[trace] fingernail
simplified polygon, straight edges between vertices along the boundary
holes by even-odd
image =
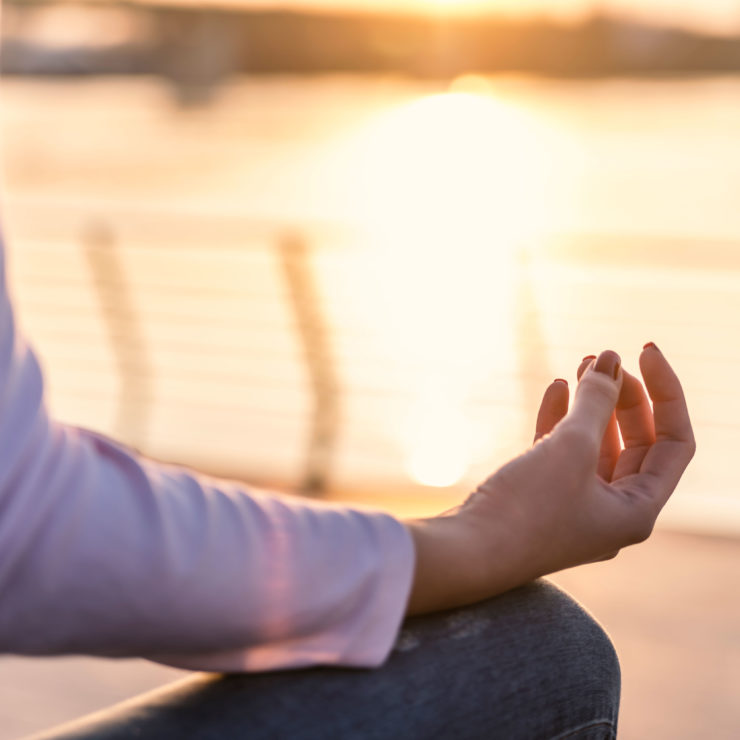
[[[589,361],[596,359],[596,356],[594,355],[586,355],[582,360],[582,362]]]
[[[601,353],[594,366],[594,370],[610,376],[615,380],[618,376],[621,365],[621,358],[614,352],[609,350]]]
[[[568,384],[567,380],[561,378],[557,378],[552,382],[557,383],[562,383],[566,385],[567,386]]]
[[[660,351],[656,344],[653,342],[648,342],[648,343],[644,345],[643,350],[650,348]]]

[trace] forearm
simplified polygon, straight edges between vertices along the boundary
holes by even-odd
[[[389,516],[267,495],[236,484],[205,479],[189,471],[148,461],[106,438],[53,422],[45,410],[42,376],[34,354],[18,332],[0,276],[0,594],[0,651],[30,654],[89,653],[104,655],[156,655],[172,663],[224,671],[280,668],[319,663],[370,666],[380,664],[391,647],[406,602],[413,564],[413,546],[405,528]]]
[[[105,655],[154,655],[192,667],[237,670],[292,667],[314,663],[379,664],[392,643],[405,604],[413,555],[403,526],[386,516],[280,498],[244,489],[239,485],[205,480],[187,471],[143,461],[108,440],[63,427],[53,427],[52,441],[4,496],[24,521],[36,523],[33,533],[19,527],[1,543],[4,599],[0,611],[0,649],[27,654],[90,653]],[[205,652],[219,655],[216,662],[200,658]]]

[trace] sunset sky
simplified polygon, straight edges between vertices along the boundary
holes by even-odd
[[[411,10],[441,10],[452,12],[500,11],[513,14],[544,13],[561,18],[573,18],[596,9],[625,12],[649,20],[688,26],[717,33],[734,33],[740,30],[740,0],[641,0],[316,0],[241,0],[251,5],[288,7],[304,9],[326,8],[357,9],[376,9],[406,11]],[[201,0],[201,4],[208,4],[207,0]]]

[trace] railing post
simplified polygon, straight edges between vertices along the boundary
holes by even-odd
[[[303,237],[294,233],[287,233],[280,236],[278,243],[278,251],[305,360],[313,397],[313,412],[310,435],[307,445],[305,469],[300,490],[306,494],[316,496],[327,490],[336,444],[339,422],[339,389],[335,370],[326,318],[322,315],[320,294],[310,263],[310,249]]]
[[[553,375],[547,355],[547,340],[533,282],[531,258],[528,248],[524,248],[519,255],[516,267],[517,275],[515,300],[515,333],[514,340],[516,348],[517,372],[520,382],[523,417],[530,425],[537,417],[544,388],[543,378],[550,379]],[[534,434],[534,427],[523,428],[524,442],[529,442]]]
[[[147,345],[133,300],[129,283],[111,229],[103,222],[91,222],[83,234],[83,249],[91,270],[92,284],[97,295],[101,316],[107,331],[111,351],[118,371],[119,385],[117,418],[115,424],[116,434],[128,443],[140,448],[145,445],[152,399],[151,377],[152,371]]]

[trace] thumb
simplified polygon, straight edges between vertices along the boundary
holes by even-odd
[[[617,353],[609,350],[601,353],[596,360],[592,362],[583,374],[577,389],[572,409],[567,419],[570,426],[589,438],[595,445],[600,446],[608,425],[616,406],[622,384],[621,359]]]

